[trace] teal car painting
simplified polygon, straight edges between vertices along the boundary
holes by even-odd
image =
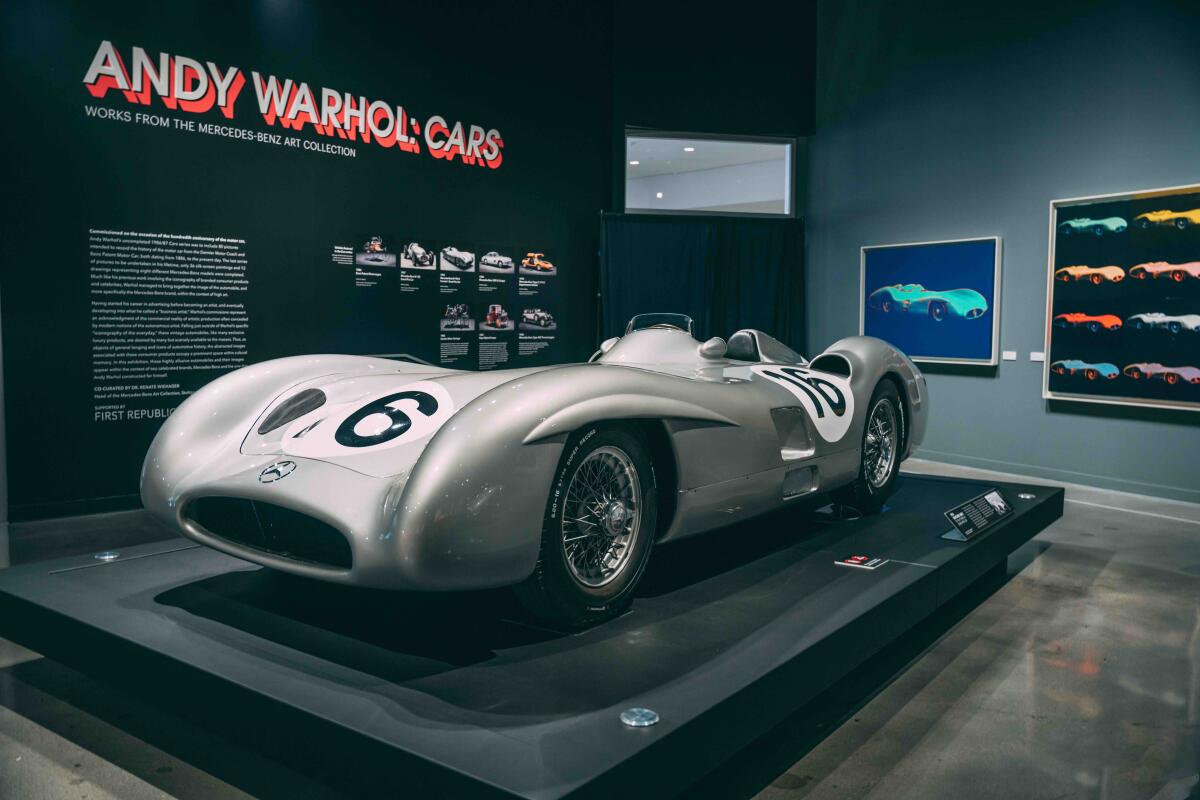
[[[1075,375],[1080,374],[1088,380],[1095,380],[1102,378],[1111,380],[1117,378],[1121,373],[1117,366],[1108,362],[1092,363],[1076,359],[1067,359],[1053,362],[1049,368],[1051,372],[1060,375]]]
[[[886,285],[876,290],[868,297],[868,307],[887,313],[895,312],[925,315],[939,323],[947,318],[978,319],[988,311],[988,302],[981,292],[966,288],[943,290],[931,290],[918,283]]]
[[[1069,235],[1077,233],[1091,233],[1098,236],[1108,233],[1119,233],[1125,231],[1128,226],[1127,222],[1124,218],[1115,216],[1098,219],[1083,217],[1067,220],[1058,224],[1057,228],[1061,235]]]

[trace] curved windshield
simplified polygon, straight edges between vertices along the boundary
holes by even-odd
[[[649,313],[634,316],[629,322],[626,329],[626,334],[639,330],[650,328],[668,328],[682,330],[690,335],[694,335],[694,324],[692,318],[684,314],[668,313]]]

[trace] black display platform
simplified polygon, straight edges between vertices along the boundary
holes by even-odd
[[[241,741],[301,762],[326,775],[344,774],[399,793],[555,798],[567,796],[658,796],[680,790],[916,625],[1062,515],[1063,490],[1044,486],[904,476],[886,513],[851,521],[833,521],[819,513],[780,513],[656,550],[632,611],[615,621],[569,636],[522,623],[502,594],[401,595],[316,584],[283,576],[182,540],[129,548],[109,563],[85,556],[0,571],[0,635],[96,676],[157,690]],[[1000,488],[1016,513],[969,543],[947,542],[945,510],[994,486]],[[654,727],[633,729],[619,722],[622,709],[650,707],[662,717]],[[834,564],[836,560],[860,554],[889,560],[873,571]]]

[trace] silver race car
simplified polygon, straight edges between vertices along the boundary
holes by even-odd
[[[900,462],[922,440],[929,401],[923,376],[906,356],[878,338],[853,337],[837,342],[811,362],[761,331],[739,330],[728,339],[695,340],[688,316],[659,314],[634,317],[623,336],[605,341],[589,363],[475,373],[368,357],[319,355],[284,358],[234,370],[189,397],[162,426],[145,459],[140,490],[146,508],[196,542],[272,568],[321,580],[378,588],[448,590],[513,586],[528,607],[550,622],[575,628],[610,617],[628,605],[654,544],[709,531],[824,492],[864,513],[880,509],[893,487]]]

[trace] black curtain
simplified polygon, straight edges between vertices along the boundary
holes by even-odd
[[[747,219],[723,217],[699,217],[604,214],[601,247],[601,338],[622,335],[629,318],[638,313],[661,312],[686,313],[695,320],[697,338],[727,337],[740,328],[754,328],[765,331],[800,352],[804,352],[804,240],[802,219]]]

